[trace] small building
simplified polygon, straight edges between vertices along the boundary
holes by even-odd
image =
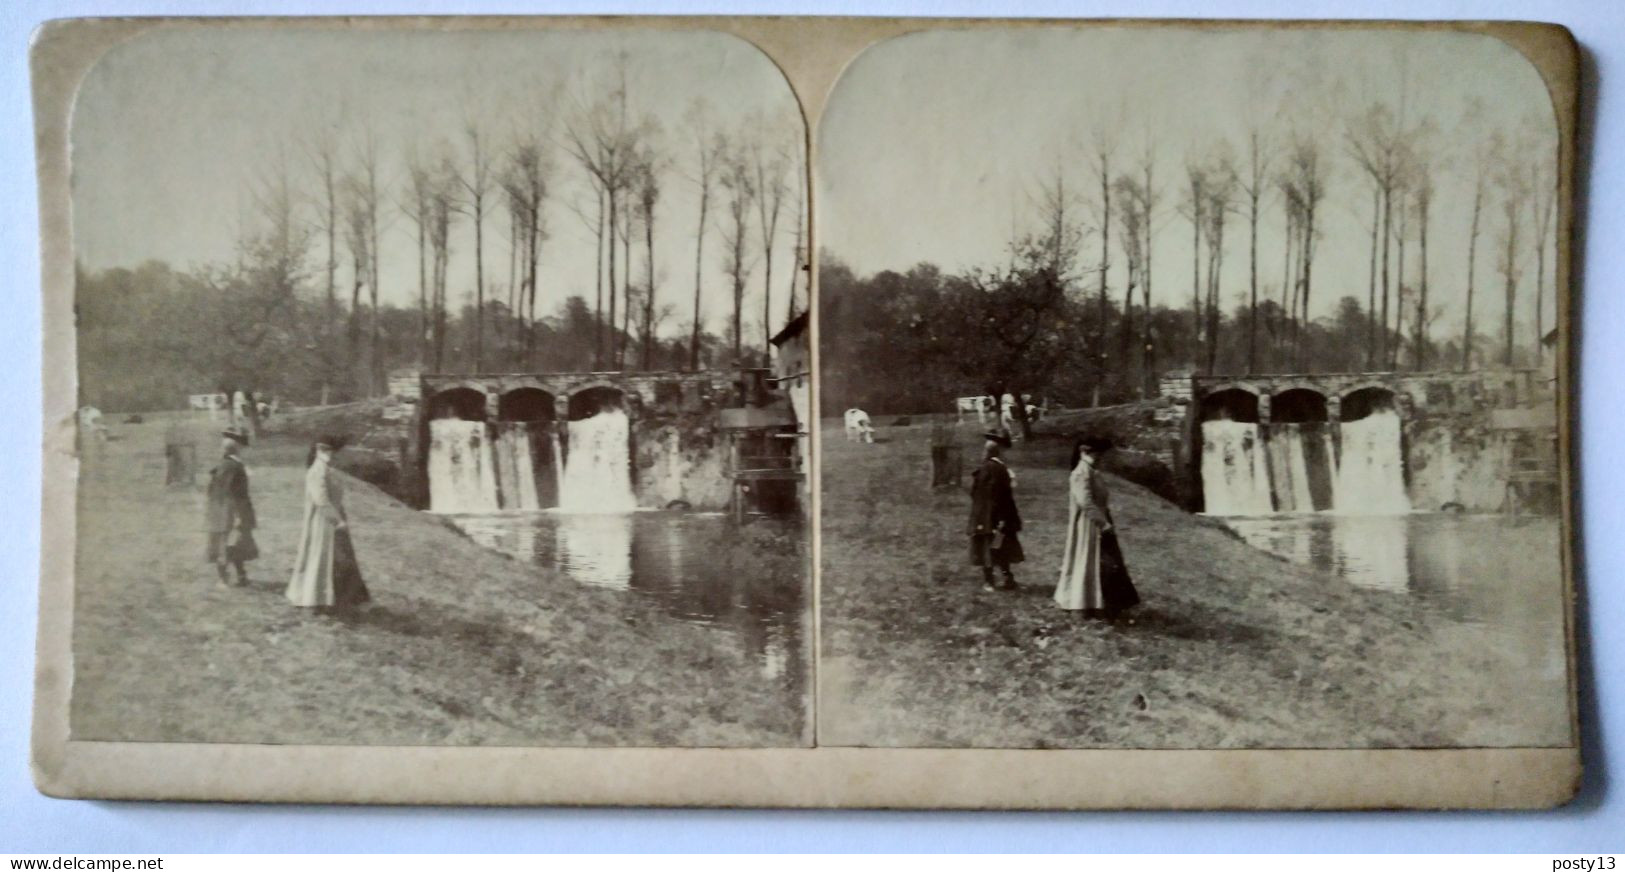
[[[718,424],[727,441],[726,472],[731,485],[730,513],[738,523],[752,516],[790,514],[797,510],[804,487],[805,477],[801,444],[805,442],[789,399],[781,392],[771,391],[767,386],[773,379],[767,370],[741,370],[740,392],[743,403],[739,406],[718,410]]]
[[[795,420],[797,440],[796,449],[802,471],[810,468],[811,412],[810,390],[812,378],[811,347],[809,331],[809,312],[803,312],[790,320],[786,326],[770,340],[777,352],[773,373],[773,383],[788,396]],[[803,498],[810,497],[810,482],[803,487]]]

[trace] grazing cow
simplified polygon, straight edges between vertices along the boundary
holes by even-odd
[[[956,412],[961,421],[966,412],[976,412],[978,423],[986,423],[988,414],[991,410],[992,404],[988,396],[956,397]]]
[[[88,435],[97,440],[106,440],[108,435],[106,427],[103,422],[103,413],[96,407],[87,405],[79,409],[77,415],[80,428]]]
[[[869,415],[861,409],[852,408],[845,411],[844,416],[845,431],[848,441],[858,441],[872,444],[874,432]]]

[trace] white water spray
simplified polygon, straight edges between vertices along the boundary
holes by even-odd
[[[613,513],[632,512],[637,506],[630,479],[629,420],[624,411],[617,408],[606,408],[593,416],[569,423],[569,453],[564,465],[560,496],[560,511],[574,513]]]
[[[1266,455],[1257,424],[1220,419],[1202,422],[1202,456],[1201,467],[1206,513],[1216,515],[1247,515],[1270,514],[1273,510]]]
[[[431,511],[439,513],[476,513],[497,511],[500,507],[493,451],[484,422],[453,419],[439,419],[430,422],[430,445],[428,468]]]
[[[1338,513],[1380,515],[1409,513],[1411,508],[1404,485],[1400,419],[1392,409],[1378,409],[1363,419],[1342,422],[1340,426],[1342,452],[1338,470],[1335,507]]]

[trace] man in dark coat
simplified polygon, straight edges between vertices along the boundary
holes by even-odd
[[[982,567],[985,590],[994,590],[994,568],[999,569],[1003,576],[1002,587],[1008,591],[1017,587],[1010,565],[1024,561],[1024,554],[1017,536],[1022,527],[1013,492],[1014,482],[1013,475],[1001,459],[1002,451],[1011,445],[1010,437],[1000,432],[985,433],[984,460],[974,474],[971,489],[971,512],[967,530],[970,540],[971,564]]]
[[[206,517],[208,540],[206,559],[215,565],[220,583],[226,586],[233,585],[227,571],[228,563],[235,569],[237,586],[248,582],[244,564],[258,557],[258,550],[252,534],[256,524],[254,508],[250,497],[248,472],[240,456],[242,448],[249,442],[247,434],[234,428],[223,432],[223,456],[220,463],[211,470],[207,492]]]

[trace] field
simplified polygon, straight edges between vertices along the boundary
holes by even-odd
[[[1251,547],[1217,521],[1188,514],[1142,488],[1111,477],[1112,504],[1125,554],[1144,604],[1116,623],[1084,620],[1058,609],[1050,599],[1059,569],[1066,515],[1066,443],[1056,440],[1017,445],[1007,458],[1016,474],[1027,562],[1016,567],[1020,592],[983,592],[979,570],[967,564],[964,524],[969,502],[965,491],[929,491],[927,426],[895,426],[880,418],[876,445],[847,442],[838,425],[824,424],[819,743],[903,746],[1219,748],[1268,747],[1422,747],[1520,744],[1527,735],[1564,735],[1567,711],[1520,705],[1493,688],[1497,653],[1488,645],[1466,653],[1442,639],[1440,617],[1411,598],[1354,587],[1331,575],[1293,565]],[[969,471],[979,449],[975,427],[960,429]]]
[[[291,438],[267,437],[247,452],[263,557],[251,564],[248,588],[222,589],[203,558],[203,485],[216,450],[211,425],[191,421],[202,468],[194,488],[164,487],[163,422],[112,425],[114,440],[87,444],[81,473],[74,629],[75,668],[70,727],[72,739],[290,744],[787,746],[811,738],[804,681],[774,681],[701,628],[670,619],[648,604],[609,590],[595,589],[478,547],[443,520],[412,510],[364,482],[347,480],[346,497],[359,558],[374,602],[350,617],[294,609],[282,596],[297,545],[305,445]],[[716,543],[714,559],[761,565],[750,544]]]

